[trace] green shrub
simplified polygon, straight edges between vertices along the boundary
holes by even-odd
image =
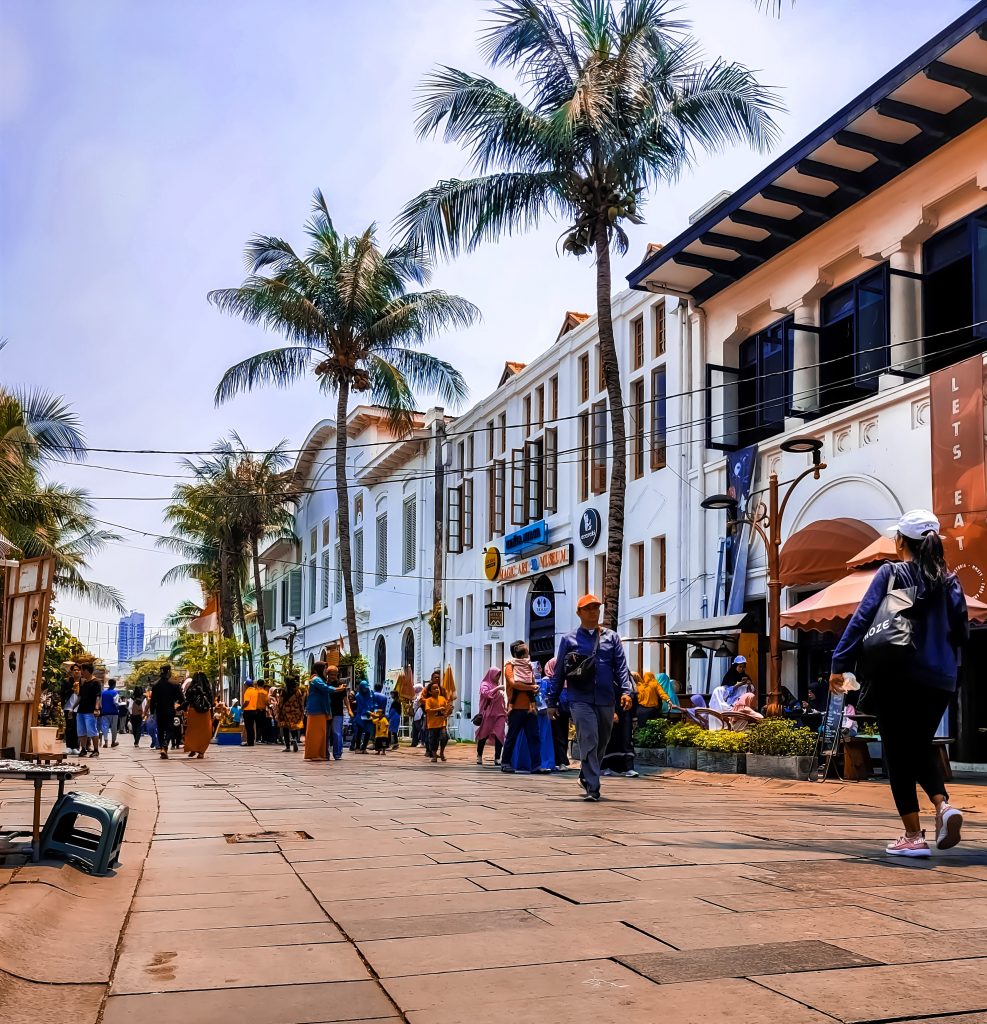
[[[665,733],[665,743],[667,747],[681,747],[685,748],[697,746],[700,739],[706,732],[698,726],[693,724],[680,723],[669,726]]]
[[[794,722],[786,719],[773,718],[757,723],[747,731],[747,748],[751,753],[775,756],[807,756],[812,754],[815,748],[817,736],[814,731],[806,727],[800,727]]]
[[[635,732],[634,745],[641,748],[660,748],[666,746],[666,734],[671,724],[666,719],[655,719],[646,722]]]
[[[735,754],[747,751],[747,732],[733,732],[725,730],[717,730],[719,731],[703,732],[694,744],[701,749],[709,751]]]

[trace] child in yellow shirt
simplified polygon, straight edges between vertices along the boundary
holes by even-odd
[[[390,733],[388,720],[383,710],[377,708],[369,716],[373,725],[375,737],[374,747],[375,753],[379,755],[385,754],[389,745],[389,741]]]

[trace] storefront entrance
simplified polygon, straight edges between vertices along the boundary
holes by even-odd
[[[554,587],[549,577],[543,574],[535,579],[528,597],[527,615],[528,637],[531,660],[540,662],[543,666],[556,655],[555,613],[555,598]]]

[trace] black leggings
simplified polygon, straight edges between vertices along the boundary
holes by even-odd
[[[292,729],[288,727],[282,727],[281,732],[285,748],[288,749],[291,743],[297,744],[298,740],[298,730]]]
[[[916,786],[921,786],[930,799],[938,795],[947,796],[944,777],[938,753],[933,743],[934,736],[952,696],[950,692],[913,683],[874,685],[874,691],[885,764],[896,808],[900,816],[919,812]]]
[[[495,760],[500,762],[502,753],[503,745],[501,741],[496,737],[490,737],[493,739],[495,746]],[[478,758],[482,756],[487,740],[487,736],[477,741],[477,754]]]

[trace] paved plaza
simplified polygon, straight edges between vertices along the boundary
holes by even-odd
[[[307,763],[274,747],[211,750],[205,761],[170,760],[123,745],[100,758],[84,785],[127,801],[131,814],[123,865],[112,878],[92,878],[72,866],[0,867],[0,1006],[5,1024],[39,1024],[43,1021],[175,1024],[240,1020],[256,1024],[315,1024],[336,1021],[408,1021],[420,1024],[599,1021],[626,1024],[793,1024],[940,1019],[961,1024],[987,1023],[987,792],[959,784],[953,800],[970,809],[964,845],[924,863],[889,862],[879,851],[897,832],[888,792],[879,784],[818,785],[662,771],[637,779],[607,779],[602,804],[583,804],[574,776],[509,776],[473,765],[471,747],[451,748],[450,763],[434,766],[410,748],[382,757],[349,755],[340,764]],[[28,789],[0,785],[0,825],[29,819]]]

